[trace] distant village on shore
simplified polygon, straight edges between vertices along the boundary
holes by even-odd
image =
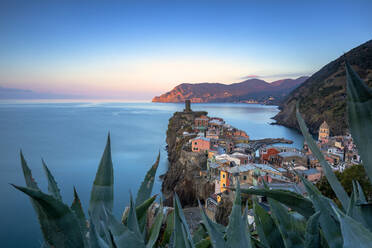
[[[305,143],[301,149],[278,144],[270,145],[263,143],[258,144],[251,140],[246,132],[230,125],[221,118],[203,115],[194,119],[192,132],[183,132],[184,137],[191,137],[183,148],[186,152],[203,153],[207,156],[207,169],[201,171],[199,176],[215,184],[214,193],[205,200],[205,210],[213,220],[217,206],[223,199],[232,201],[234,193],[231,189],[235,187],[238,180],[241,188],[263,188],[265,183],[270,189],[279,189],[292,191],[305,196],[306,192],[297,175],[301,175],[314,183],[318,182],[323,175],[322,166]],[[360,158],[352,139],[351,135],[339,136],[331,136],[328,124],[324,121],[319,128],[317,144],[326,159],[334,171],[342,171],[346,168],[361,163]],[[186,100],[184,112],[191,112],[190,101]],[[265,197],[259,199],[259,204],[268,209]]]

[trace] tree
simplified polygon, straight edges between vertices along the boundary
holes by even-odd
[[[366,175],[364,167],[361,165],[355,165],[345,169],[342,173],[338,172],[335,173],[337,177],[341,183],[347,193],[350,195],[353,189],[352,180],[358,181],[363,189],[366,196],[369,201],[372,200],[372,186],[368,179],[367,175]],[[338,202],[336,196],[326,178],[323,176],[320,181],[316,184],[317,188],[321,191],[322,194]]]

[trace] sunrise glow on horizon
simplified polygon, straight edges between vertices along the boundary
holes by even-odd
[[[31,90],[37,92],[82,96],[87,98],[148,99],[170,90],[180,83],[194,83],[207,82],[234,83],[242,81],[253,75],[270,82],[278,79],[308,76],[349,50],[371,39],[372,17],[370,13],[372,1],[314,1],[307,3],[295,1],[241,1],[111,1],[19,1],[15,1],[1,1],[0,6],[0,87]]]

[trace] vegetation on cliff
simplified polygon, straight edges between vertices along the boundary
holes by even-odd
[[[274,118],[278,124],[290,127],[299,130],[299,126],[297,122],[295,114],[296,102],[300,100],[300,110],[312,133],[316,133],[319,127],[324,120],[329,124],[332,135],[339,135],[344,134],[348,128],[346,114],[346,85],[345,58],[360,76],[365,81],[367,85],[372,86],[372,40],[371,40],[351,50],[337,59],[331,62],[314,74],[301,85],[290,93],[286,99],[280,105],[280,112]]]

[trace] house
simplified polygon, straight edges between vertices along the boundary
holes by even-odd
[[[230,156],[240,159],[240,164],[246,164],[253,161],[253,157],[250,155],[238,152],[235,152]]]
[[[208,129],[209,118],[207,116],[203,115],[197,118],[195,118],[194,123],[194,128],[198,130],[203,130],[203,131]]]
[[[307,160],[305,156],[302,153],[298,152],[281,152],[274,156],[271,160],[276,166],[283,167],[285,168],[289,166],[296,165],[305,165],[307,164]]]
[[[315,182],[320,180],[322,176],[322,173],[316,169],[314,168],[310,168],[312,169],[302,170],[296,170],[298,173],[311,182]]]
[[[225,191],[227,187],[236,185],[238,177],[241,185],[253,185],[253,177],[254,171],[257,169],[251,164],[247,164],[245,165],[230,167],[221,167],[220,174],[220,192],[224,192]]]
[[[206,137],[211,139],[215,139],[218,140],[219,138],[219,132],[215,129],[208,129],[208,131],[206,131]]]
[[[247,132],[240,130],[236,129],[234,130],[233,131],[232,136],[235,137],[240,137],[247,138],[249,141],[249,136],[245,133]]]
[[[260,162],[263,163],[269,163],[269,159],[273,156],[279,153],[280,153],[280,151],[278,147],[264,147],[259,150]]]
[[[232,156],[228,154],[223,154],[215,156],[215,161],[218,163],[224,163],[231,167],[232,165],[235,166],[239,166],[241,164],[241,160],[239,158]]]
[[[321,125],[319,129],[318,141],[323,144],[328,143],[330,134],[330,130],[328,125],[325,120]]]
[[[210,148],[210,140],[209,138],[201,137],[197,137],[195,138],[190,140],[192,145],[192,152],[204,152],[209,150]]]

